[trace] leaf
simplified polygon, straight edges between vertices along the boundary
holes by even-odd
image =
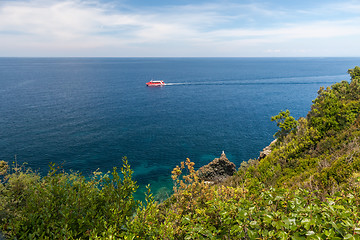
[[[303,236],[299,233],[295,233],[292,237],[291,235],[291,239],[296,240],[304,240],[307,238]]]
[[[315,232],[313,231],[309,231],[305,234],[308,236],[312,236],[315,235]]]
[[[345,210],[345,207],[341,205],[334,205],[333,207],[336,209],[341,210]]]
[[[233,234],[240,233],[238,232],[242,231],[242,227],[238,225],[235,225],[231,227],[231,229],[230,233]]]
[[[280,233],[279,231],[277,235],[280,239],[285,240],[287,239],[287,235],[289,235],[285,232],[281,231]]]
[[[351,239],[351,240],[355,239],[353,235],[349,234],[348,234],[344,236],[344,239]]]
[[[270,224],[272,222],[273,218],[271,215],[267,214],[265,216],[264,214],[263,222],[267,224]]]
[[[185,235],[185,240],[189,240],[193,239],[191,235],[187,235],[186,237]]]
[[[251,227],[256,228],[254,227],[258,226],[257,221],[251,221],[250,224]]]
[[[311,219],[306,218],[301,221],[301,225],[303,225],[306,230],[309,230],[311,225],[310,220]]]
[[[248,229],[248,231],[247,232],[250,239],[256,239],[258,236],[257,231]]]

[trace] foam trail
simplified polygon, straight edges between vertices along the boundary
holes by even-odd
[[[308,77],[304,76],[298,77],[274,78],[255,79],[249,80],[241,79],[243,80],[237,79],[225,79],[221,81],[218,80],[214,81],[190,82],[172,83],[164,84],[168,86],[185,85],[282,85],[287,84],[285,85],[298,84],[330,84],[339,79],[339,77],[346,77],[346,75],[331,75],[329,76],[314,76]],[[322,79],[328,79],[325,81]]]
[[[168,83],[164,84],[167,86],[176,85],[190,85],[193,83],[188,83],[184,82],[186,83]]]
[[[174,83],[166,83],[165,85],[169,86],[174,85],[213,85],[224,84],[224,82],[220,82],[218,81],[214,82],[210,82],[206,81],[208,82],[190,82]]]

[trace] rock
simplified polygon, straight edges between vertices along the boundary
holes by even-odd
[[[271,150],[273,143],[274,145],[277,139],[276,139],[272,141],[269,146],[268,146],[263,149],[263,151],[261,151],[259,156],[258,158],[259,162],[262,158],[263,159],[270,154],[272,150]]]
[[[198,173],[199,179],[209,183],[216,182],[220,182],[224,180],[228,177],[233,175],[236,171],[236,167],[234,163],[230,162],[226,157],[224,150],[219,158],[215,158],[213,161],[206,165],[201,167],[198,171]]]

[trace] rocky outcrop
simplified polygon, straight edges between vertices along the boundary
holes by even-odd
[[[236,167],[234,163],[230,162],[223,151],[220,157],[221,158],[215,158],[213,161],[206,165],[201,167],[198,171],[198,173],[199,179],[209,183],[217,182],[221,182],[222,181],[228,177],[233,175],[236,171]]]
[[[272,141],[269,146],[268,146],[263,149],[263,151],[261,151],[259,156],[258,158],[259,162],[260,160],[265,158],[266,156],[270,154],[272,150],[271,150],[273,143],[274,145],[277,139],[276,139]]]

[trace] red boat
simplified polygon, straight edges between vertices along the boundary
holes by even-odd
[[[164,86],[165,85],[164,81],[160,80],[151,80],[151,81],[146,83],[147,86]]]

